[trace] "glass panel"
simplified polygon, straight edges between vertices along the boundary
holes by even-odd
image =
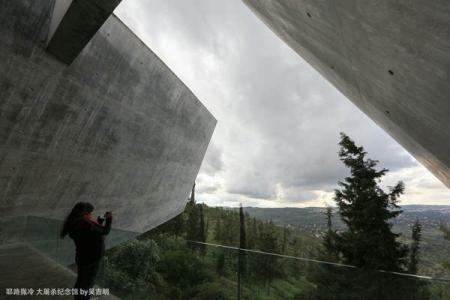
[[[14,243],[22,242],[24,238],[24,233],[26,229],[26,221],[27,217],[20,216],[18,217],[0,217],[0,245]]]
[[[152,239],[137,239],[110,250],[107,255],[105,271],[101,284],[110,288],[113,293],[124,299],[145,299],[150,295],[156,299],[318,299],[343,299],[347,300],[358,299],[414,300],[435,299],[449,299],[449,282],[407,276],[409,275],[366,270],[305,259],[269,254],[251,250],[247,251],[229,247],[188,242],[178,238],[162,236]]]
[[[26,229],[24,236],[24,241],[28,243],[31,246],[53,259],[57,260],[58,253],[57,248],[59,240],[58,236],[59,228],[61,221],[39,217],[27,216]]]
[[[450,281],[393,273],[367,270],[322,262],[305,258],[266,253],[254,250],[240,250],[233,247],[187,241],[179,237],[162,233],[156,234],[148,233],[141,235],[137,233],[113,229],[106,239],[107,247],[113,247],[106,252],[103,265],[97,277],[96,284],[109,289],[111,293],[123,299],[265,299],[347,300],[358,299],[427,300],[450,299]],[[68,238],[61,240],[58,236],[62,221],[34,217],[29,217],[20,224],[26,224],[22,236],[23,240],[58,262],[67,266],[74,261],[74,246],[72,240]]]

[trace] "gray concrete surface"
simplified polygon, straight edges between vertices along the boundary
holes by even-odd
[[[356,0],[334,1],[301,0],[297,1],[271,0],[243,0],[273,31],[374,121],[386,131],[448,187],[450,187],[450,2],[446,0],[423,1],[417,0],[402,0],[398,1],[384,0]]]
[[[53,9],[50,25],[49,35],[52,35],[48,44],[47,50],[66,64],[72,63],[104,23],[111,15],[115,8],[120,4],[121,0],[78,0],[73,2],[67,7],[66,0],[57,0]],[[57,22],[61,15],[63,15],[61,20]]]
[[[14,244],[0,246],[0,299],[73,299],[72,295],[62,295],[64,296],[54,295],[49,296],[41,295],[37,295],[37,290],[40,289],[42,294],[44,288],[53,289],[60,289],[73,288],[76,279],[76,275],[73,271],[58,264],[40,253],[40,252],[25,244],[18,243]],[[26,296],[9,295],[7,289],[24,288],[28,290],[32,288],[35,294]],[[103,295],[95,298],[103,300],[112,300],[119,299],[111,294],[109,290],[110,295]]]
[[[150,49],[148,49],[115,15],[111,15],[70,66],[66,65],[45,50],[54,0],[0,0],[0,163],[0,219],[31,215],[59,219],[63,219],[77,201],[91,201],[96,208],[96,215],[108,210],[114,211],[113,228],[139,232],[143,232],[164,222],[182,211],[201,164],[216,123],[215,119],[193,94]]]
[[[73,1],[74,0],[57,0],[59,1],[55,1],[53,10],[50,22],[49,33],[48,32],[47,42],[49,42],[58,28],[62,20]]]

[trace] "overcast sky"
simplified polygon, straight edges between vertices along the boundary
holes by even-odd
[[[450,204],[450,191],[381,129],[361,112],[273,33],[239,0],[214,1],[205,0],[124,0],[115,12],[178,76],[196,95],[218,120],[217,126],[204,161],[197,179],[197,199],[210,205],[235,206],[241,203],[245,206],[278,207],[293,206],[323,206],[325,202],[332,205],[333,190],[337,187],[337,182],[345,177],[347,172],[337,157],[339,132],[345,132],[358,144],[364,146],[370,157],[380,161],[380,166],[390,170],[384,184],[393,185],[401,179],[405,182],[406,192],[401,199],[401,204]]]

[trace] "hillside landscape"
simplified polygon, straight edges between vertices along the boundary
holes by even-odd
[[[450,241],[445,240],[442,233],[439,229],[440,224],[450,224],[450,206],[439,205],[405,205],[401,207],[403,211],[398,217],[394,219],[393,226],[394,231],[402,233],[402,239],[406,244],[410,240],[412,224],[417,220],[422,224],[422,235],[421,252],[419,268],[420,273],[425,275],[448,278],[450,277],[446,270],[442,267],[442,262],[446,260],[450,257]],[[316,207],[298,208],[291,207],[281,208],[271,208],[245,207],[244,210],[251,216],[261,220],[271,220],[275,225],[292,227],[310,234],[318,238],[326,228],[325,208]],[[337,213],[333,214],[333,227],[338,230],[342,230],[344,226]]]
[[[409,281],[409,276],[396,276],[380,272],[369,273],[363,269],[356,269],[319,263],[318,260],[326,260],[323,241],[326,229],[325,208],[263,208],[247,207],[242,209],[226,207],[210,207],[204,204],[197,204],[191,199],[183,213],[166,223],[141,235],[138,239],[109,250],[107,254],[105,271],[101,282],[123,299],[146,299],[150,295],[155,299],[235,299],[237,290],[241,290],[242,299],[315,299],[331,299],[329,295],[340,295],[345,299],[363,299],[372,293],[353,283],[345,288],[334,285],[341,280],[363,279],[364,284],[376,281],[387,285],[379,298],[376,294],[374,299],[450,299],[450,289],[446,281],[436,280]],[[404,206],[404,212],[395,220],[394,231],[402,233],[401,243],[411,245],[411,224],[417,220],[423,223],[423,233],[419,257],[419,274],[450,279],[443,262],[448,261],[450,245],[438,227],[441,222],[445,222],[450,215],[449,206]],[[235,247],[240,247],[240,220],[243,215],[247,249],[253,249],[242,256]],[[335,213],[332,226],[339,230],[344,230],[343,224]],[[244,257],[246,267],[240,270],[241,257]],[[242,280],[237,279],[240,272],[245,274]],[[345,298],[355,293],[358,298]],[[397,296],[395,292],[400,288],[402,292]],[[268,255],[263,253],[276,253],[280,255]],[[411,289],[412,283],[417,289]]]

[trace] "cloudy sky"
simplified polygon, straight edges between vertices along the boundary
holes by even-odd
[[[406,185],[406,192],[402,199],[401,204],[450,204],[450,191],[381,129],[370,120],[275,35],[239,0],[214,1],[206,0],[124,0],[115,12],[179,77],[197,96],[219,121],[197,179],[197,199],[210,205],[237,206],[240,202],[245,206],[278,207],[293,206],[323,206],[325,202],[332,205],[333,190],[337,187],[336,182],[346,176],[346,171],[337,157],[339,132],[344,132],[365,148],[371,158],[379,160],[381,166],[391,170],[383,183],[386,187],[402,179]]]

